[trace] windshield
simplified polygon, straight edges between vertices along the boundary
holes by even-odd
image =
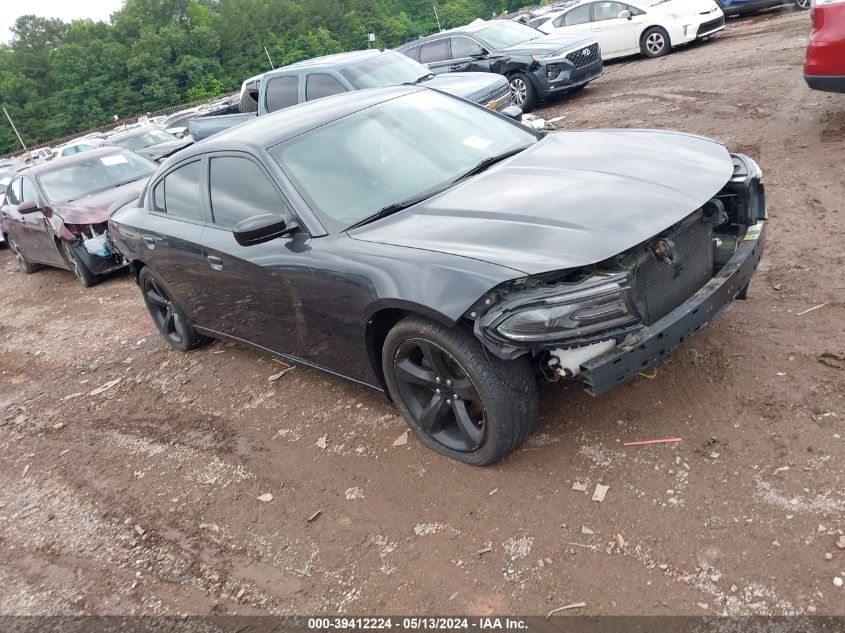
[[[500,50],[542,37],[543,33],[531,27],[511,21],[499,21],[478,31],[476,35],[485,42],[494,50]]]
[[[132,152],[122,150],[112,153],[91,157],[86,160],[72,160],[56,162],[56,168],[37,176],[50,201],[57,204],[73,201],[90,195],[150,176],[157,167],[157,164]]]
[[[434,91],[424,90],[393,99],[355,113],[306,133],[271,149],[270,153],[282,167],[327,227],[334,230],[343,230],[393,205],[449,188],[454,181],[486,159],[526,147],[537,141],[536,135],[527,128],[465,102]]]
[[[344,68],[341,72],[356,89],[377,88],[416,83],[421,79],[431,74],[431,70],[403,54],[392,52],[387,52]]]
[[[175,136],[160,130],[150,130],[140,134],[116,140],[110,140],[110,144],[132,150],[136,150],[156,145],[162,143],[178,140]]]

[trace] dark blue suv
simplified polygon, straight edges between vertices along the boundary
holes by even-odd
[[[811,0],[716,0],[717,4],[721,7],[726,17],[742,15],[753,13],[762,10],[788,4],[793,4],[797,9],[806,10],[810,8]]]

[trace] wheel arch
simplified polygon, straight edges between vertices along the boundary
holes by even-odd
[[[129,270],[132,277],[136,284],[140,283],[139,282],[139,278],[141,270],[147,265],[143,261],[136,259],[129,261]]]
[[[403,301],[385,301],[374,305],[365,321],[365,342],[368,356],[373,372],[387,395],[387,390],[382,361],[382,352],[385,340],[389,331],[402,319],[411,316],[420,316],[429,318],[449,328],[456,326],[456,322],[447,316],[428,307],[411,302]]]

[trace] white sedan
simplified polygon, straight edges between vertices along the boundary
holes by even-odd
[[[725,17],[720,7],[712,0],[627,0],[623,2],[612,0],[580,0],[563,9],[548,13],[544,16],[531,21],[531,25],[545,33],[582,33],[591,35],[599,42],[603,60],[641,53],[647,57],[658,57],[666,54],[673,48],[711,35],[725,28]]]

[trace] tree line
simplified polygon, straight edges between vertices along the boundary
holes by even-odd
[[[438,20],[444,29],[517,9],[531,2],[527,0],[126,0],[108,23],[83,20],[69,22],[27,14],[16,19],[9,45],[0,44],[0,102],[9,112],[26,144],[33,145],[109,123],[114,115],[124,118],[237,90],[244,79],[271,68],[265,49],[276,67],[324,54],[367,48],[369,32],[376,35],[376,47],[392,47],[438,30]],[[4,116],[0,122],[0,155],[18,149],[19,143]]]

